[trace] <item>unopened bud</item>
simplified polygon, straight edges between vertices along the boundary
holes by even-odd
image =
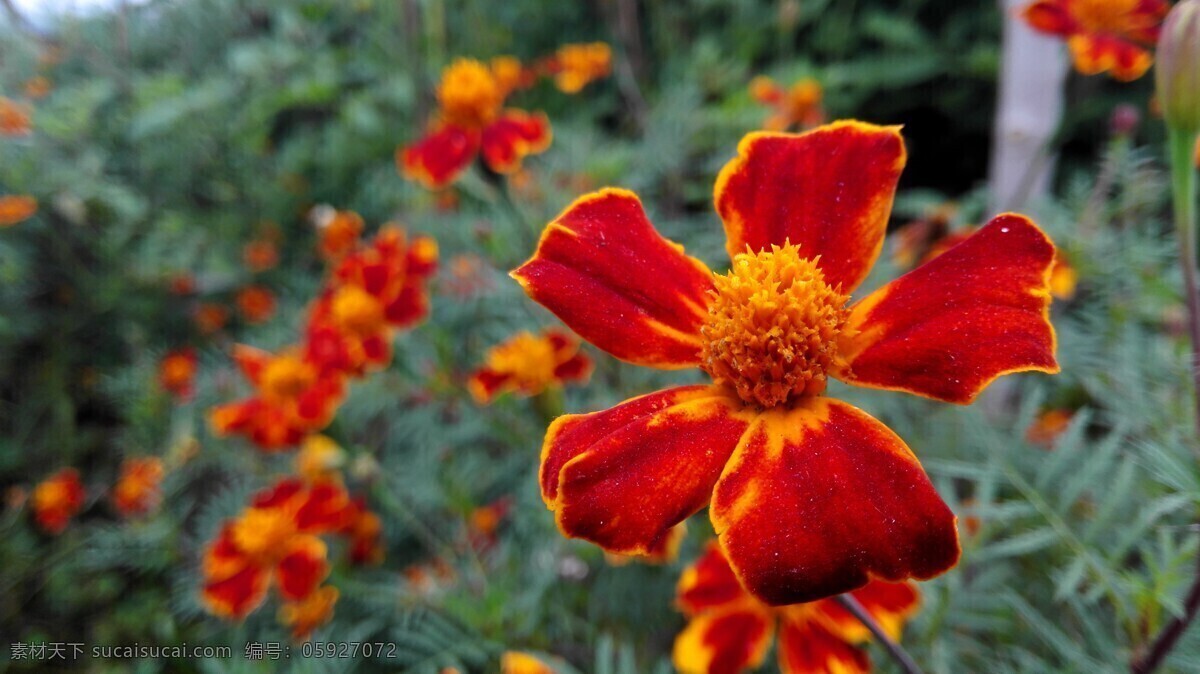
[[[1163,26],[1158,48],[1156,74],[1158,94],[1164,118],[1168,125],[1178,130],[1193,133],[1200,131],[1200,0],[1183,0],[1170,11]]]
[[[1113,110],[1109,121],[1110,131],[1113,136],[1120,137],[1132,136],[1136,132],[1141,120],[1141,114],[1133,104],[1123,103],[1116,106]]]

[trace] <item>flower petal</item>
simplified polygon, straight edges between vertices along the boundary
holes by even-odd
[[[468,166],[479,150],[480,141],[479,134],[454,125],[444,124],[410,146],[398,150],[396,159],[400,172],[407,178],[418,181],[428,188],[433,189],[444,187],[455,181]]]
[[[779,663],[781,674],[813,674],[831,672],[839,674],[867,674],[870,670],[870,661],[866,652],[846,642],[817,622],[808,620],[802,621],[785,620],[780,630]]]
[[[768,604],[779,605],[812,601],[862,587],[873,577],[896,581],[908,578],[931,578],[955,565],[960,553],[954,515],[937,494],[912,452],[891,430],[862,411],[840,401],[816,396],[793,410],[777,409],[761,413],[742,439],[715,488],[710,515],[728,559],[746,589]]]
[[[1109,35],[1080,34],[1068,38],[1068,44],[1077,70],[1086,75],[1094,75],[1109,71],[1115,79],[1128,82],[1138,79],[1148,71],[1153,62],[1153,57],[1149,51],[1131,42]]]
[[[907,159],[899,127],[883,127],[852,121],[836,122],[803,134],[751,133],[739,143],[738,156],[725,166],[715,184],[715,206],[725,225],[728,251],[731,257],[750,248],[755,252],[786,241],[799,246],[804,257],[820,258],[819,265],[831,286],[842,285],[843,292],[851,292],[866,276],[880,253],[898,179]]]
[[[709,503],[712,487],[749,422],[740,400],[726,390],[710,386],[685,386],[666,390],[630,400],[604,412],[559,417],[550,425],[543,448],[540,479],[544,501],[555,512],[558,525],[566,536],[588,539],[612,553],[649,554],[660,547],[672,528]]]
[[[511,274],[532,298],[548,308],[584,339],[624,361],[671,370],[698,364],[701,345],[700,329],[707,317],[708,292],[713,286],[711,273],[703,263],[684,254],[682,247],[663,238],[651,225],[636,195],[625,190],[607,189],[581,197],[545,229],[534,256]]]
[[[920,608],[920,594],[915,584],[910,582],[896,583],[874,580],[850,594],[867,610],[887,635],[894,640],[899,640],[905,622]],[[811,604],[825,627],[844,640],[853,643],[861,643],[870,640],[872,636],[867,627],[833,598]]]
[[[692,615],[711,608],[751,599],[736,577],[717,541],[713,540],[707,544],[704,554],[682,572],[676,589],[677,603],[685,614]]]
[[[739,674],[748,669],[756,668],[762,663],[773,635],[774,621],[769,612],[751,603],[743,603],[726,608],[713,610],[692,618],[676,639],[673,650],[673,661],[676,669],[682,674]]]
[[[493,123],[484,129],[482,136],[481,152],[485,163],[495,172],[505,174],[511,173],[519,169],[523,158],[528,155],[539,154],[548,148],[552,139],[552,134],[547,117],[542,113],[530,113],[520,110],[510,109],[505,111]]]
[[[289,543],[289,549],[279,562],[276,570],[281,596],[290,601],[302,600],[315,590],[329,573],[329,566],[326,560],[327,551],[324,542],[314,536],[303,535],[297,537]]]
[[[1023,371],[1057,372],[1055,333],[1049,319],[1049,276],[1055,255],[1054,245],[1033,223],[1021,215],[1001,215],[959,245],[869,295],[852,307],[848,334],[853,335],[840,346],[845,365],[835,376],[854,385],[903,391],[955,403],[968,404],[994,379],[1004,374]]]
[[[1064,0],[1038,0],[1026,6],[1021,13],[1026,22],[1034,29],[1047,34],[1066,36],[1074,32],[1079,28],[1077,22],[1072,16]]]

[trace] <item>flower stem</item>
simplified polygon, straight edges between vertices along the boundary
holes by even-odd
[[[836,597],[836,601],[852,614],[883,644],[889,655],[907,674],[923,674],[922,670],[902,647],[888,635],[856,598],[849,594],[843,594]]]
[[[1196,411],[1197,438],[1200,438],[1200,289],[1197,285],[1196,201],[1197,197],[1196,170],[1193,164],[1193,154],[1197,133],[1184,132],[1168,125],[1168,141],[1172,177],[1174,213],[1179,246],[1192,349],[1190,368],[1193,380]],[[1130,669],[1133,674],[1148,674],[1160,666],[1176,643],[1200,611],[1200,553],[1198,553],[1195,575],[1185,599],[1182,614],[1169,621],[1140,656],[1132,660]]]

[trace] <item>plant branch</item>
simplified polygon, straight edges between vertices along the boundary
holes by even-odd
[[[906,651],[886,633],[865,608],[849,593],[836,596],[836,601],[852,614],[883,644],[889,655],[907,674],[924,674],[920,668]]]

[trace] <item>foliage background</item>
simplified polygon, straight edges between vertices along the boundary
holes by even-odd
[[[32,138],[0,142],[0,193],[33,193],[43,205],[36,219],[0,233],[0,488],[29,487],[60,466],[78,466],[94,497],[81,517],[58,538],[41,535],[17,502],[0,511],[0,633],[5,641],[234,645],[233,661],[88,662],[88,671],[275,671],[239,657],[246,641],[287,641],[270,605],[236,626],[205,617],[196,600],[199,548],[251,493],[290,468],[287,457],[264,457],[240,442],[211,438],[203,414],[238,390],[227,349],[236,341],[271,348],[289,341],[321,277],[306,209],[319,202],[359,211],[372,227],[394,217],[439,239],[444,264],[429,322],[398,340],[394,366],[356,387],[329,433],[353,453],[351,476],[385,520],[388,560],[377,569],[336,569],[333,582],[343,591],[336,618],[316,639],[396,642],[399,659],[291,660],[296,671],[493,671],[500,651],[516,648],[552,653],[581,673],[669,672],[670,643],[683,621],[671,606],[674,581],[708,535],[705,518],[695,517],[679,562],[663,567],[608,565],[595,547],[562,539],[537,494],[535,474],[546,410],[518,398],[477,409],[461,384],[487,348],[518,329],[554,324],[503,273],[529,253],[536,230],[582,190],[614,183],[640,193],[659,229],[714,266],[723,258],[721,232],[710,206],[712,180],[741,137],[765,116],[745,92],[752,75],[815,76],[824,84],[829,115],[905,124],[910,156],[894,225],[948,198],[960,201],[962,224],[981,218],[1002,17],[991,2],[950,0],[541,2],[537,0],[160,0],[109,14],[61,18],[50,30],[65,58],[47,71],[55,91],[36,106]],[[1074,78],[1060,141],[1059,199],[1029,206],[1081,272],[1079,296],[1056,310],[1063,375],[1020,377],[1009,401],[960,409],[889,394],[837,390],[906,437],[961,521],[977,521],[958,569],[924,586],[925,608],[905,634],[905,645],[931,672],[1116,671],[1174,610],[1198,549],[1193,522],[1199,494],[1173,246],[1166,220],[1157,123],[1145,122],[1130,148],[1108,141],[1107,117],[1118,100],[1146,109],[1150,84]],[[542,86],[521,96],[524,107],[546,109],[555,127],[555,145],[530,164],[534,189],[517,195],[517,218],[479,174],[467,177],[456,211],[439,210],[433,196],[396,175],[392,151],[421,130],[439,68],[458,55],[535,58],[568,41],[611,41],[632,67],[572,98]],[[188,304],[167,292],[168,280],[182,270],[196,275],[203,298],[224,302],[248,280],[240,250],[266,222],[283,229],[283,265],[256,278],[280,295],[277,317],[263,327],[236,324],[215,340],[195,333]],[[167,478],[162,510],[146,521],[120,522],[100,497],[123,456],[165,455],[195,440],[200,454]],[[566,390],[564,410],[595,410],[686,376],[647,372],[592,352],[599,365],[590,385]],[[201,351],[199,390],[191,404],[175,405],[154,383],[162,353],[186,343]],[[0,92],[15,92],[34,73],[45,39],[9,26],[1,33]],[[465,542],[470,511],[504,496],[514,500],[495,547],[481,555]],[[1047,406],[1081,410],[1052,451],[1028,444],[1024,431]],[[462,253],[486,258],[485,291],[463,299],[446,282],[445,262]],[[1103,166],[1119,186],[1101,199],[1101,222],[1084,233],[1076,224]],[[454,579],[423,590],[401,570],[438,558],[452,566]],[[1192,630],[1169,664],[1176,671],[1200,671],[1200,631]],[[621,5],[640,7],[635,42],[617,21]],[[875,286],[898,272],[885,262],[867,284]],[[0,660],[0,670],[33,671],[36,665]]]

